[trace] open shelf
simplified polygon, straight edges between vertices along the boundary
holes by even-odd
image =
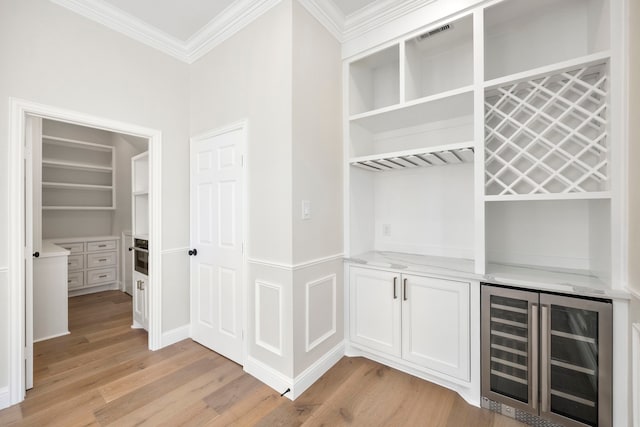
[[[474,161],[473,142],[454,144],[388,153],[377,155],[364,156],[350,159],[350,164],[363,169],[371,171],[400,170],[408,168],[437,166],[444,165],[466,163],[470,163]]]
[[[94,164],[75,162],[63,161],[48,159],[42,159],[42,166],[47,167],[67,169],[72,169],[88,171],[110,173],[114,169],[110,166],[105,166]]]
[[[426,121],[431,122],[445,120],[451,117],[453,110],[456,116],[473,114],[473,86],[466,86],[454,90],[443,92],[407,103],[351,116],[350,122],[355,123],[374,133],[390,131],[395,129],[416,126],[422,124]]]
[[[506,0],[485,9],[485,78],[488,80],[603,51],[610,49],[609,30],[609,0]]]
[[[391,105],[399,103],[400,99],[399,46],[397,44],[350,63],[349,70],[350,114],[356,114],[374,110]]]
[[[70,189],[98,191],[112,191],[113,186],[109,185],[103,185],[81,184],[70,183],[52,182],[42,182],[42,188],[61,189]]]
[[[405,50],[406,54],[405,63],[405,100],[413,100],[473,84],[473,23],[472,14],[436,28],[429,28],[419,35],[405,41]]]
[[[73,210],[100,211],[104,211],[115,210],[115,207],[108,207],[88,206],[42,206],[42,210],[66,210],[70,211]]]
[[[76,149],[82,149],[106,152],[110,153],[113,149],[113,147],[101,144],[59,137],[48,135],[42,135],[42,141],[45,146],[49,144]]]

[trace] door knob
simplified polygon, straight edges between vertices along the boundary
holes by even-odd
[[[33,257],[38,258],[40,255],[41,254],[37,251],[33,253]]]
[[[194,249],[188,251],[189,256],[196,256],[197,254],[197,249],[194,248]]]

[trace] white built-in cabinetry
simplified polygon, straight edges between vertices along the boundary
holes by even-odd
[[[592,278],[603,287],[609,287],[611,266],[611,178],[610,95],[609,6],[608,0],[507,0],[484,5],[437,23],[346,61],[348,115],[345,126],[347,167],[346,248],[350,257],[377,250],[470,260],[475,274],[505,274],[511,266],[558,269]]]
[[[621,119],[611,116],[612,106],[622,94],[612,91],[611,76],[615,57],[611,52],[610,0],[506,0],[486,2],[345,60],[345,248],[349,263],[349,338],[354,347],[372,354],[387,354],[423,368],[447,374],[452,383],[470,388],[473,402],[479,398],[479,365],[469,356],[479,332],[476,318],[459,316],[464,307],[479,307],[477,288],[479,281],[585,290],[599,295],[622,287],[611,282],[620,261],[611,252],[621,238],[611,219],[617,202],[612,157],[621,155],[614,136]],[[462,358],[439,365],[434,361],[452,358],[454,343]],[[431,325],[439,321],[445,336],[435,335]],[[437,270],[439,279],[413,274]],[[405,297],[403,280],[407,279],[407,301],[396,301]],[[393,293],[393,282],[398,281],[397,299]]]
[[[386,355],[395,357],[432,371],[466,381],[470,381],[470,329],[470,284],[466,282],[366,268],[351,267],[350,272],[350,333],[351,341]]]
[[[133,238],[149,240],[149,157],[148,152],[144,152],[131,158],[132,182],[132,216]],[[150,284],[149,276],[134,270],[132,275],[133,281],[133,326],[147,330],[148,328],[148,288]]]
[[[69,251],[67,263],[68,272],[67,281],[69,296],[73,296],[113,289],[119,289],[119,265],[118,248],[119,240],[118,236],[97,236],[93,237],[53,239],[49,242]]]
[[[42,210],[112,210],[116,209],[115,174],[115,148],[111,146],[89,142],[51,136],[42,135]]]

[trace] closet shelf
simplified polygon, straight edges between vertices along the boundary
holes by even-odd
[[[93,206],[42,206],[42,210],[83,210],[88,211],[115,210],[115,207],[107,206],[103,207]]]
[[[82,184],[67,183],[55,182],[42,182],[42,188],[61,189],[88,190],[95,191],[110,191],[114,188],[110,185],[104,185]]]
[[[349,120],[351,124],[357,124],[371,132],[378,133],[416,126],[423,125],[427,117],[429,122],[438,122],[462,116],[469,116],[473,114],[473,85],[460,88],[425,97],[401,104],[397,104],[392,106],[351,116]]]
[[[559,73],[580,67],[588,67],[594,65],[601,64],[609,60],[611,54],[609,50],[600,52],[580,57],[540,67],[494,79],[485,82],[484,86],[486,90],[495,89],[503,85],[516,83],[536,78],[538,76],[550,74],[555,74]]]
[[[86,163],[73,162],[69,162],[49,159],[42,159],[42,166],[45,167],[59,168],[68,169],[110,173],[114,169],[110,166],[104,166]]]
[[[465,163],[472,163],[474,160],[474,144],[472,141],[461,143],[430,147],[387,153],[351,158],[349,163],[356,167],[371,171],[375,171],[398,170],[419,167],[425,167]]]
[[[42,140],[44,144],[53,144],[75,148],[82,148],[90,150],[108,152],[112,151],[113,147],[106,145],[83,141],[65,138],[58,137],[47,135],[43,135]]]

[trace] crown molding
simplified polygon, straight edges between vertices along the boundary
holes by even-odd
[[[194,62],[280,2],[282,0],[238,0],[234,2],[204,27],[185,42],[176,38],[117,8],[102,0],[49,0],[54,3],[70,10],[171,56],[179,60],[190,64]]]
[[[346,16],[342,12],[336,5],[333,0],[297,0],[341,43],[354,39],[415,11],[439,0],[378,0]]]
[[[169,55],[179,60],[190,64],[196,61],[224,41],[279,3],[282,0],[236,0],[213,20],[186,41],[180,40],[113,6],[103,0],[50,0],[50,1]],[[354,39],[438,0],[378,0],[351,14],[345,16],[332,0],[296,0],[341,43]]]
[[[351,40],[415,11],[438,0],[379,0],[345,17],[343,39],[346,41]]]
[[[185,48],[184,42],[163,32],[139,19],[101,0],[49,0],[56,4],[103,25],[111,29],[161,51],[182,61],[187,62],[188,57]]]

